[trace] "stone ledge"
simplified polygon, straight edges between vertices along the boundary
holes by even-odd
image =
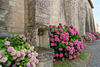
[[[39,64],[38,62],[37,67],[53,67],[53,63],[54,51],[53,49],[45,49],[38,51],[39,55],[37,58],[39,59]]]
[[[40,62],[46,61],[52,59],[53,59],[54,55],[54,50],[52,49],[43,49],[45,50],[38,51],[39,55],[37,58],[38,58]]]

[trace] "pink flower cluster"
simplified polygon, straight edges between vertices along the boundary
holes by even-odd
[[[5,62],[9,59],[6,57],[2,57],[2,55],[3,55],[5,51],[4,50],[0,50],[0,62],[4,63]]]
[[[51,30],[50,37],[50,43],[51,49],[52,47],[55,51],[54,57],[53,61],[56,61],[56,58],[61,58],[63,62],[65,59],[65,58],[74,59],[78,56],[79,56],[79,53],[82,53],[82,48],[83,50],[86,46],[87,45],[83,45],[83,40],[80,36],[79,38],[79,34],[77,30],[76,31],[76,27],[75,29],[72,24],[71,26],[65,25],[63,26],[60,22],[59,25],[54,27],[52,26],[54,25],[50,25],[50,32]],[[77,39],[78,36],[79,39]]]
[[[0,59],[0,62],[4,63],[9,59],[6,57],[4,57]]]
[[[36,65],[39,61],[39,60],[35,58],[38,56],[38,53],[34,52],[30,54],[27,56],[31,57],[29,60],[29,62],[27,62],[26,66],[30,67],[28,66],[32,67],[36,67]]]
[[[8,42],[7,40],[4,44],[7,46],[11,45],[10,44],[9,40]]]

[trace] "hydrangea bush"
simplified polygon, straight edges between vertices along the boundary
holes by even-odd
[[[99,33],[95,32],[90,32],[97,38],[95,39],[99,39],[100,35]]]
[[[84,42],[89,42],[87,43],[92,42],[92,37],[86,34],[81,36],[82,37]]]
[[[92,41],[96,40],[96,37],[91,33],[86,33],[86,35],[90,36],[92,39]]]
[[[55,51],[54,50],[55,55],[54,53],[54,57],[53,61],[57,61],[55,60],[60,59],[63,61],[65,60],[65,58],[73,59],[77,57],[78,55],[79,57],[79,53],[82,53],[82,48],[83,50],[86,46],[87,45],[83,45],[83,41],[81,37],[79,37],[78,30],[77,32],[76,28],[74,28],[72,24],[71,26],[65,25],[63,26],[60,22],[58,26],[54,25],[50,25],[49,28],[50,26],[50,33],[51,31],[50,36],[50,43],[51,49],[52,47]]]
[[[26,42],[26,37],[23,35],[19,35],[13,34],[12,37],[4,39],[5,40],[0,40],[0,65],[4,67],[36,67],[36,64],[40,61],[36,58],[38,55],[39,54],[35,51],[34,50],[34,46],[32,46]]]

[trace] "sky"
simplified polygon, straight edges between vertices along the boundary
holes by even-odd
[[[99,32],[100,30],[100,0],[92,0],[94,6],[93,10],[94,18],[95,23],[98,23],[99,25]]]

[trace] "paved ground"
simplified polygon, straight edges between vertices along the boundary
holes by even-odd
[[[97,40],[93,42],[88,44],[85,50],[91,51],[92,53],[92,54],[87,67],[100,67],[100,40]]]

